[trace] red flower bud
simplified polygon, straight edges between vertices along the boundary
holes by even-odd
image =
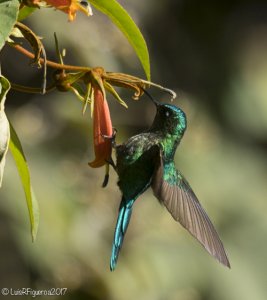
[[[88,164],[93,168],[97,168],[102,166],[106,164],[111,159],[111,155],[112,149],[111,140],[104,136],[112,137],[113,131],[111,119],[108,104],[101,90],[97,88],[94,88],[94,99],[93,122],[94,146],[95,160]]]

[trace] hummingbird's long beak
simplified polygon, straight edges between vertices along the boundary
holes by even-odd
[[[149,93],[144,89],[142,89],[143,91],[155,105],[157,107],[161,104],[151,96],[150,93]]]

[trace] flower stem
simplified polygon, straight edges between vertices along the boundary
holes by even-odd
[[[58,69],[71,71],[75,71],[86,72],[91,71],[91,68],[87,67],[82,67],[78,66],[68,65],[58,63],[48,60],[46,62],[47,66],[58,70]],[[34,54],[23,47],[17,44],[13,44],[9,43],[9,45],[24,55],[32,59],[35,57]],[[40,57],[39,61],[43,66],[44,64],[44,59]]]

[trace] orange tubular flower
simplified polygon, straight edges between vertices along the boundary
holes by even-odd
[[[69,21],[73,21],[74,20],[76,16],[76,12],[79,10],[86,14],[88,16],[92,15],[92,12],[89,2],[87,7],[81,5],[79,0],[44,0],[47,4],[52,6],[68,14],[69,20]]]
[[[105,165],[109,161],[111,160],[111,154],[112,150],[111,139],[106,137],[112,137],[113,131],[110,114],[108,104],[101,90],[97,87],[94,88],[94,99],[93,122],[94,146],[95,157],[95,161],[89,162],[89,166],[93,168],[97,168]]]

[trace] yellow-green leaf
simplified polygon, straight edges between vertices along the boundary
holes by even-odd
[[[128,40],[134,49],[142,65],[146,75],[147,79],[150,80],[150,67],[149,54],[145,40],[142,34],[137,26],[133,20],[126,11],[117,1],[113,0],[88,0],[95,8],[99,10],[103,13],[107,15],[116,26],[121,30]]]
[[[0,186],[1,188],[6,158],[6,156],[8,149],[10,137],[10,132],[9,123],[5,113],[5,105],[6,95],[10,88],[10,84],[8,80],[0,74]]]
[[[39,210],[38,203],[35,197],[32,189],[30,175],[26,159],[19,139],[13,127],[10,122],[10,139],[9,148],[15,161],[22,183],[26,198],[28,209],[30,221],[31,229],[32,240],[35,240],[38,228],[39,220]]]
[[[0,0],[0,49],[3,47],[16,22],[19,9],[20,2],[17,0]]]

